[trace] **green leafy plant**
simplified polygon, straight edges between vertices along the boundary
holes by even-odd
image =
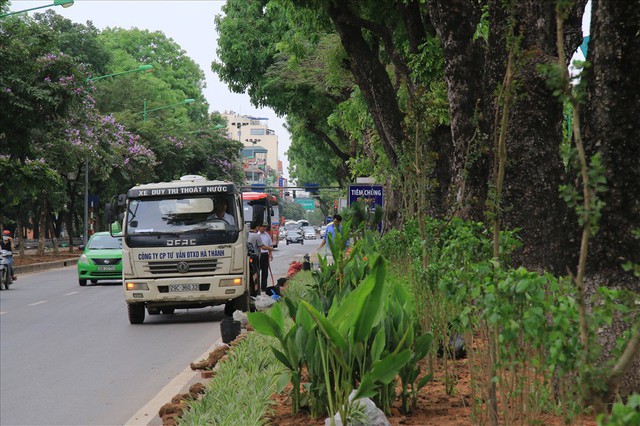
[[[598,415],[597,420],[598,426],[628,426],[640,424],[640,394],[635,393],[629,396],[626,403],[620,402],[616,402],[612,407],[610,415],[607,415],[603,413]]]

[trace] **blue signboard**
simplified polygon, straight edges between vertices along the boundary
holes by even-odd
[[[364,203],[374,210],[378,206],[383,206],[383,190],[382,185],[368,184],[353,184],[349,186],[348,201],[349,205],[356,202]]]
[[[370,184],[353,184],[349,185],[348,204],[350,207],[352,203],[361,203],[367,205],[374,212],[377,206],[383,207],[383,190],[382,185]],[[378,225],[378,231],[382,233],[382,221]]]

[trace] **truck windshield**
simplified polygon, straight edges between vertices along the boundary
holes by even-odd
[[[238,223],[236,216],[236,211],[232,196],[214,196],[210,197],[159,199],[134,199],[130,201],[127,217],[126,234],[131,236],[149,234],[157,235],[168,234],[177,234],[204,231],[238,231]]]

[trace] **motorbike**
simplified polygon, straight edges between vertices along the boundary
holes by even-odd
[[[11,270],[12,256],[12,252],[7,250],[1,250],[0,256],[0,290],[4,288],[8,290],[10,285],[12,284],[12,275]]]

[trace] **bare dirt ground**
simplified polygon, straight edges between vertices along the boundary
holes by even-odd
[[[39,263],[51,262],[61,260],[71,259],[79,257],[83,252],[79,250],[74,248],[74,252],[69,252],[67,248],[61,248],[59,253],[55,254],[52,252],[48,252],[43,255],[32,254],[30,253],[23,256],[18,255],[17,252],[14,252],[14,266],[19,266],[28,265],[32,264]]]
[[[434,379],[418,392],[418,406],[409,414],[402,414],[399,409],[394,407],[388,419],[392,426],[408,425],[419,426],[465,426],[475,424],[482,424],[482,421],[474,421],[471,404],[471,392],[470,377],[467,359],[449,361],[449,375],[453,370],[453,375],[457,381],[454,391],[448,395],[446,391],[444,377],[444,363],[440,362],[435,368]],[[315,419],[304,413],[291,414],[291,405],[285,389],[284,395],[272,395],[274,414],[267,418],[269,424],[275,426],[316,426],[324,425],[324,418]],[[517,424],[539,424],[547,426],[559,426],[568,424],[579,425],[595,426],[596,422],[594,416],[582,416],[569,423],[565,422],[560,415],[540,414],[531,423],[524,420]]]

